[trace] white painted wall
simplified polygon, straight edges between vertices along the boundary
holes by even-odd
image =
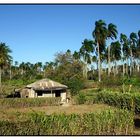
[[[64,101],[66,101],[66,92],[62,93],[61,94],[61,99],[62,103]]]
[[[29,89],[29,97],[32,98],[36,97],[36,94],[34,90],[33,89]]]

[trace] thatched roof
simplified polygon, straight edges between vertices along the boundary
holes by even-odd
[[[43,79],[41,80],[40,80],[26,86],[26,88],[33,88],[35,90],[59,90],[65,89],[69,88],[65,85],[59,83],[51,80],[49,79]]]

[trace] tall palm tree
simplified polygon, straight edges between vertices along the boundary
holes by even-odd
[[[107,31],[106,24],[103,20],[99,20],[95,22],[95,28],[92,33],[93,37],[97,43],[98,57],[98,80],[100,83],[101,79],[101,64],[100,55],[105,48],[105,41],[107,37]]]
[[[93,41],[91,40],[85,39],[82,43],[82,47],[80,49],[80,55],[83,59],[84,62],[83,67],[83,75],[87,80],[87,71],[88,73],[87,67],[88,69],[87,65],[92,63],[90,62],[92,61],[91,58],[92,60],[91,56],[91,52],[92,54],[94,50]]]
[[[13,61],[12,58],[9,62],[9,77],[11,81],[12,78],[12,65]]]
[[[127,41],[127,36],[126,35],[121,33],[120,36],[121,48],[122,56],[123,70],[123,77],[125,73],[124,61],[125,57],[124,56],[124,48]]]
[[[117,61],[121,59],[121,43],[120,45],[119,41],[115,41],[117,42],[112,42],[111,45],[111,50],[110,48],[111,53],[111,57],[114,62],[115,66],[114,75],[115,77],[117,73]]]
[[[122,49],[124,57],[126,64],[126,69],[125,67],[126,71],[127,76],[128,75],[128,71],[129,61],[130,53],[130,49],[129,45],[130,47],[130,42],[128,38],[127,37],[126,35],[126,40],[123,45],[123,49]]]
[[[131,59],[130,68],[130,77],[132,74],[132,68],[134,67],[133,60],[134,57],[136,52],[137,36],[136,33],[132,32],[130,35],[130,61]]]
[[[117,26],[111,23],[109,24],[108,25],[108,36],[107,34],[108,39],[112,39],[113,40],[117,38],[118,31],[117,30]],[[110,44],[108,47],[108,76],[110,76],[111,69],[110,62]]]
[[[12,57],[8,54],[12,52],[10,48],[4,43],[0,43],[0,91],[1,89],[1,79],[2,71],[3,67],[11,62],[12,58]]]
[[[97,55],[96,57],[95,54],[92,58],[92,62],[96,64],[96,67],[98,67]],[[94,74],[94,70],[92,65],[93,74]]]

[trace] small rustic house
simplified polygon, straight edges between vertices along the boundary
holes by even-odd
[[[28,85],[23,89],[20,92],[21,99],[22,98],[28,98],[43,97],[61,97],[61,101],[67,100],[66,99],[66,91],[68,87],[67,86],[51,80],[49,79],[44,79],[40,80]]]

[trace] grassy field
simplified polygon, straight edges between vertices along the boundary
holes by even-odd
[[[95,104],[93,105],[79,105],[63,106],[50,106],[36,107],[32,107],[16,108],[0,109],[0,120],[4,120],[17,121],[22,118],[24,121],[26,118],[26,114],[31,113],[36,111],[37,112],[43,112],[48,115],[55,113],[58,114],[64,113],[69,114],[75,113],[78,114],[88,113],[101,111],[107,109],[111,109],[109,108],[113,109],[114,108],[104,104]]]

